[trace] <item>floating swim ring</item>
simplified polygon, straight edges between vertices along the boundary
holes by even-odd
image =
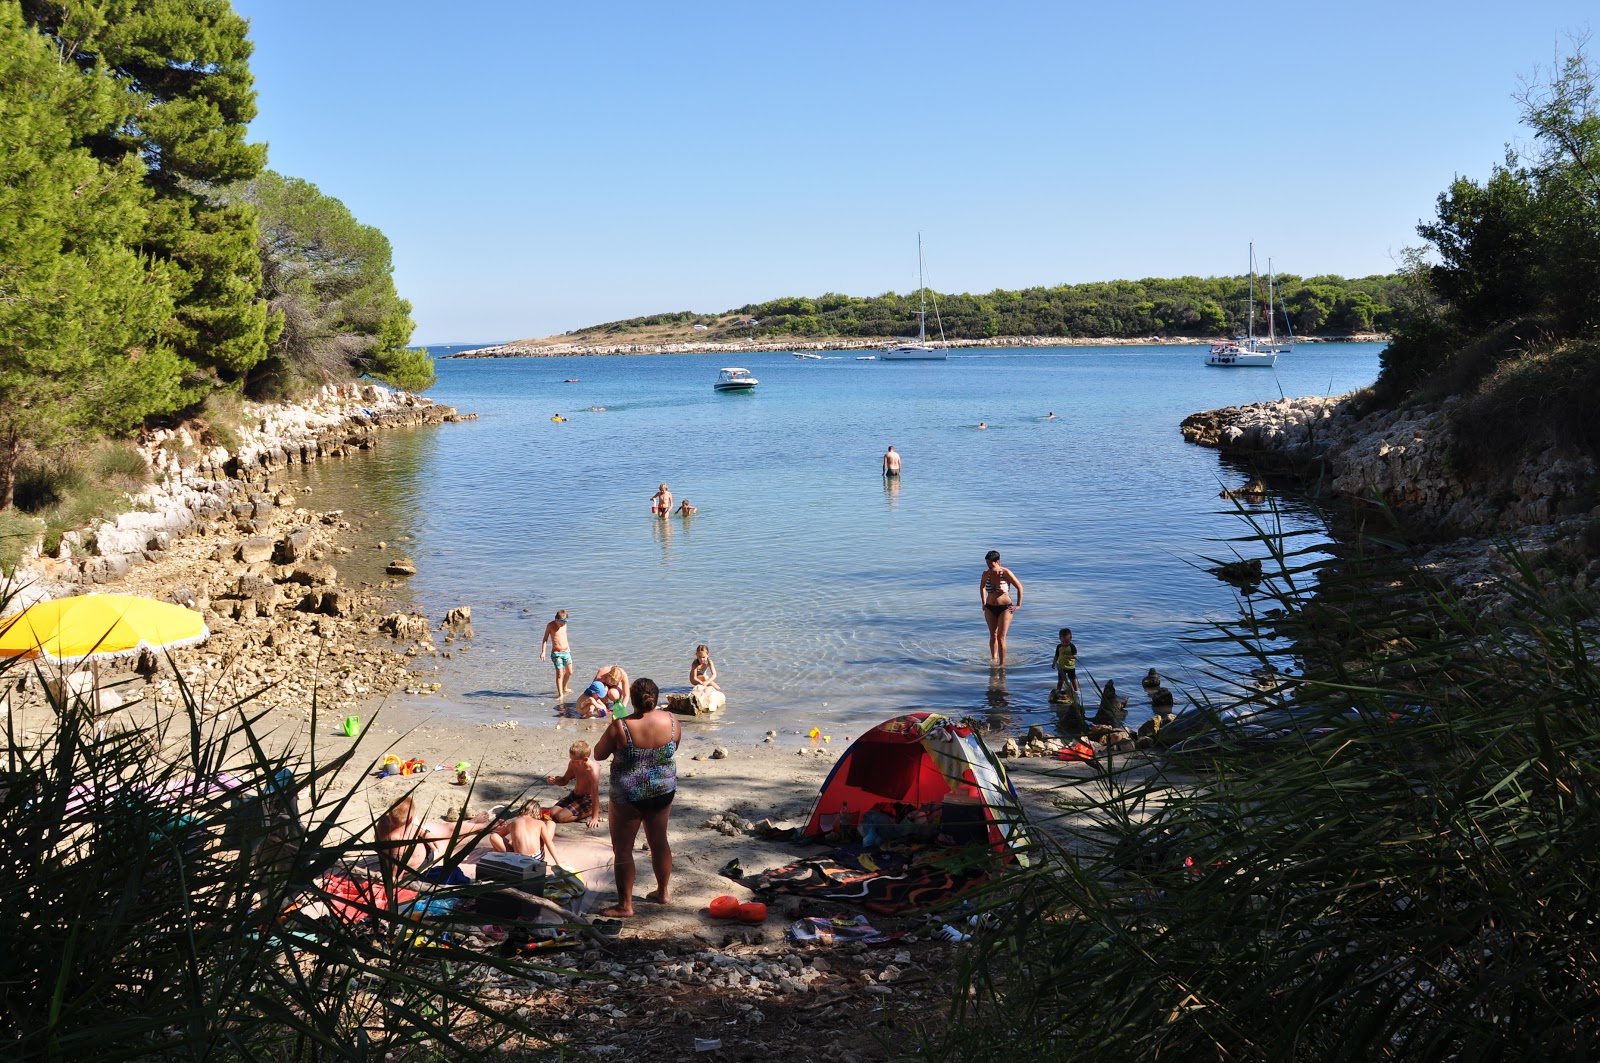
[[[558,414],[551,417],[550,420],[554,422],[563,422],[567,420],[566,418]]]

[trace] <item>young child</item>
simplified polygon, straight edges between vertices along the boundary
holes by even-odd
[[[706,686],[717,690],[721,690],[716,681],[717,674],[715,666],[710,656],[708,645],[700,644],[696,648],[689,675],[690,682],[692,687]]]
[[[559,609],[545,628],[540,646],[540,660],[544,660],[548,649],[549,656],[555,670],[558,701],[564,702],[572,673],[572,665],[569,638],[567,630],[568,614],[565,609]]]
[[[687,499],[682,500],[677,511],[678,515],[686,517],[698,511],[698,507],[691,505]]]
[[[555,829],[537,800],[526,803],[517,814],[499,820],[487,838],[492,849],[502,852],[510,851],[529,855],[538,855],[550,865],[560,865],[554,846]]]
[[[572,784],[572,791],[553,806],[547,814],[550,819],[559,823],[575,822],[581,818],[590,829],[598,825],[599,819],[598,788],[598,770],[591,756],[591,748],[587,742],[580,740],[573,743],[569,750],[569,761],[566,772],[562,776],[546,775],[545,782],[551,785]]]
[[[1053,696],[1059,698],[1064,692],[1069,684],[1074,702],[1080,701],[1080,692],[1076,672],[1077,649],[1072,640],[1072,632],[1070,628],[1061,628],[1058,634],[1058,645],[1055,651],[1054,661],[1058,674],[1058,679]]]
[[[597,718],[606,717],[609,713],[608,692],[605,683],[597,679],[579,696],[575,708],[576,715],[580,718]]]

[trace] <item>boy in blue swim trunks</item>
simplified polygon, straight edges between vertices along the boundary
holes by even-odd
[[[572,672],[571,650],[567,630],[568,613],[564,608],[556,612],[553,620],[546,625],[540,645],[540,660],[545,659],[547,651],[555,670],[558,701],[564,702]]]

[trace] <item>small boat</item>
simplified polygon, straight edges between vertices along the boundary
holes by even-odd
[[[714,385],[714,390],[721,392],[742,391],[749,391],[754,389],[759,383],[748,369],[736,367],[727,367],[721,369],[717,380]]]
[[[933,347],[927,340],[925,325],[927,289],[924,278],[924,265],[921,236],[919,232],[918,237],[919,276],[919,295],[918,332],[915,342],[901,342],[880,351],[882,360],[947,360],[946,349]],[[938,321],[938,306],[935,298],[935,314]],[[939,328],[942,343],[943,337],[941,320]]]
[[[860,361],[867,361],[878,360],[877,355],[864,355],[862,356],[856,356],[855,360]]]
[[[568,378],[563,381],[565,383],[576,383],[580,382],[579,378]]]
[[[1254,298],[1255,262],[1252,243],[1250,247],[1250,281],[1247,335],[1212,345],[1205,364],[1214,367],[1274,367],[1278,354],[1292,351],[1292,344],[1281,344],[1276,340],[1274,322],[1274,282],[1269,259],[1269,276],[1267,281],[1269,334],[1265,340],[1256,337],[1254,330]]]
[[[797,352],[793,355],[796,359],[809,360],[822,360],[822,355],[814,353]]]

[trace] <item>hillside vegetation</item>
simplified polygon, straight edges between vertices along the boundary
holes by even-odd
[[[322,383],[365,375],[413,389],[427,386],[433,377],[426,353],[409,352],[410,306],[394,289],[389,241],[315,186],[265,169],[266,145],[246,141],[247,124],[256,116],[247,23],[226,0],[176,0],[155,4],[26,2],[0,4],[0,513],[12,507],[14,491],[33,474],[61,465],[64,452],[134,433],[155,420],[196,418],[202,431],[218,422],[216,399],[292,397]]]
[[[1438,197],[1435,218],[1418,226],[1426,245],[1409,251],[1396,308],[1393,342],[1386,351],[1374,401],[1387,406],[1459,396],[1454,415],[1455,453],[1465,470],[1488,474],[1510,467],[1519,456],[1553,445],[1600,460],[1600,425],[1592,414],[1600,392],[1600,120],[1600,70],[1579,51],[1518,96],[1532,139],[1508,154],[1483,182],[1460,177]]]
[[[1248,276],[1229,277],[1121,280],[972,294],[930,293],[928,333],[954,339],[984,339],[1004,336],[1082,338],[1202,337],[1231,335],[1244,331],[1250,302]],[[650,315],[592,326],[558,337],[563,343],[608,342],[658,343],[803,337],[880,338],[916,333],[919,298],[915,291],[866,297],[829,293],[816,297],[784,297],[715,314],[686,311]],[[1330,274],[1306,278],[1279,275],[1276,329],[1306,336],[1341,336],[1387,331],[1394,319],[1395,300],[1403,294],[1400,279],[1389,275],[1350,279]],[[1256,278],[1257,328],[1266,329],[1268,306],[1264,280]]]

